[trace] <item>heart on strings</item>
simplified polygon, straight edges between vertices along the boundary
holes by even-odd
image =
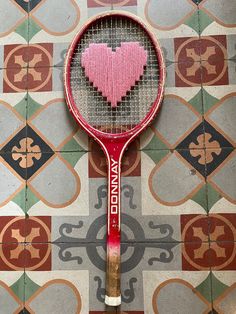
[[[96,44],[90,44],[82,54],[81,61],[82,66],[85,70],[85,74],[94,87],[98,89],[111,105],[112,107],[116,107],[117,105],[127,93],[140,79],[143,74],[145,66],[147,62],[147,51],[141,46],[139,42],[122,42],[120,47],[117,47],[115,52],[104,43]]]

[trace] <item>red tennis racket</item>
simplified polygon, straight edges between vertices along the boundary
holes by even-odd
[[[112,306],[117,306],[121,304],[120,282],[120,184],[121,162],[122,156],[126,147],[152,120],[160,107],[163,94],[165,68],[161,50],[156,39],[143,22],[133,15],[121,12],[113,11],[97,16],[89,21],[76,36],[70,46],[67,54],[65,66],[65,88],[66,100],[70,111],[75,119],[84,130],[100,144],[106,156],[108,164],[108,205],[107,228],[107,256],[106,289],[105,304]]]

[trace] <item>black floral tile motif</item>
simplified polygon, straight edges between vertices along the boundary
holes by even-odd
[[[193,141],[196,145],[198,145],[197,149],[203,148],[204,145],[203,140],[204,134],[204,130],[203,123],[200,123],[193,131],[184,138],[182,142],[179,143],[176,147],[177,150],[182,149],[186,149],[186,148],[190,149],[190,145]],[[200,142],[198,142],[198,139],[200,135],[202,137]]]
[[[176,148],[179,154],[184,158],[198,171],[204,176],[208,176],[210,174],[226,159],[228,155],[232,152],[233,148],[232,144],[221,134],[207,122],[205,121],[198,125]],[[227,147],[227,149],[222,149],[222,147]],[[188,150],[184,149],[184,148],[188,147]]]
[[[191,0],[196,4],[200,4],[203,0]]]
[[[21,314],[30,314],[28,310],[25,308],[23,309],[18,313]]]
[[[27,12],[29,11],[29,1],[19,0],[15,0],[16,3],[20,6]]]
[[[31,127],[27,126],[19,132],[3,147],[3,151],[11,152],[9,153],[2,154],[2,158],[24,179],[30,178],[34,174],[54,153],[53,151],[42,139]],[[47,153],[41,153],[45,151]]]
[[[29,3],[29,11],[33,10],[42,0],[30,0]]]
[[[29,12],[35,8],[42,0],[14,0],[18,5],[22,7],[22,9],[23,9],[27,12]]]

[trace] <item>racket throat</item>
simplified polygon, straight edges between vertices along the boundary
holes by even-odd
[[[108,160],[108,213],[107,211],[108,217],[108,221],[107,230],[108,236],[110,235],[114,240],[120,233],[120,202],[121,196],[120,198],[121,184],[121,159],[123,154],[124,148],[124,143],[109,143],[106,148],[106,153]],[[117,240],[120,241],[120,238]]]

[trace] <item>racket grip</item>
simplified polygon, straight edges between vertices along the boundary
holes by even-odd
[[[118,142],[107,145],[108,154],[108,210],[107,233],[107,254],[106,277],[106,288],[105,303],[110,306],[117,306],[121,304],[120,273],[120,262],[121,258],[120,249],[120,194],[121,190],[120,185],[121,167],[121,163],[122,151],[124,150],[125,144],[121,142]]]
[[[120,247],[114,248],[116,249],[112,248],[110,251],[108,246],[107,250],[108,250],[107,256],[106,283],[106,288],[105,303],[110,306],[119,306],[121,303],[120,281]]]

